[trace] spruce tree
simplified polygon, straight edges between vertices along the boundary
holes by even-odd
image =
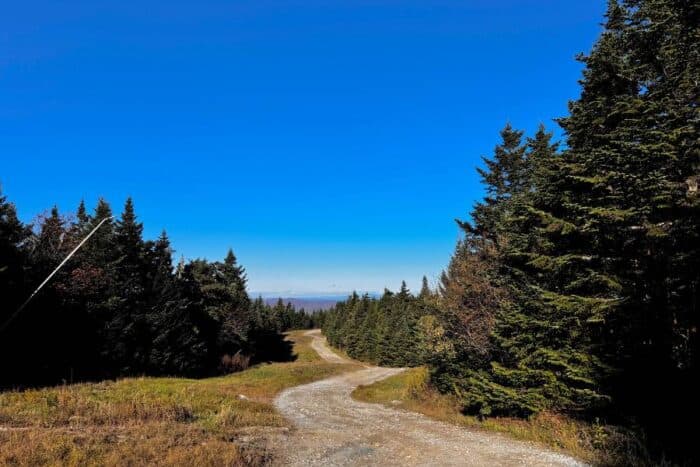
[[[353,356],[362,360],[368,360],[372,343],[371,339],[368,339],[368,336],[363,333],[367,321],[367,317],[370,311],[371,304],[371,300],[368,294],[364,294],[357,303],[353,318],[354,328],[350,330],[354,344]]]
[[[577,216],[586,218],[585,230],[591,262],[588,267],[577,266],[576,271],[596,279],[576,283],[587,294],[595,287],[606,290],[602,282],[615,286],[609,295],[614,301],[603,315],[605,331],[600,334],[600,355],[616,372],[604,382],[618,409],[636,416],[659,436],[667,436],[670,414],[685,409],[694,398],[685,390],[669,393],[669,387],[688,388],[697,362],[698,284],[698,235],[700,225],[696,190],[700,163],[697,96],[700,77],[698,42],[699,14],[697,4],[660,0],[609,2],[607,30],[585,62],[582,97],[571,105],[571,115],[560,122],[567,133],[569,170],[580,185],[571,198],[580,209]],[[668,406],[658,405],[658,400],[667,400]]]
[[[17,215],[15,206],[0,192],[0,295],[2,299],[0,305],[0,351],[4,356],[21,354],[18,350],[18,346],[25,340],[24,333],[17,332],[19,316],[14,316],[17,309],[29,293],[25,286],[24,272],[27,261],[26,254],[23,247],[28,238],[30,233],[29,229],[22,224]],[[0,375],[0,383],[11,383],[22,369],[22,362],[17,359],[6,359],[3,374]]]
[[[422,300],[426,300],[430,298],[432,296],[432,292],[429,286],[428,280],[426,276],[423,276],[422,280],[422,284],[419,296]]]
[[[404,280],[399,291],[394,297],[393,309],[394,323],[395,327],[392,338],[395,343],[395,354],[393,357],[393,365],[398,366],[414,366],[418,363],[416,359],[417,355],[415,345],[417,341],[416,334],[416,324],[418,317],[418,309],[415,305],[415,299],[406,285]]]
[[[66,234],[65,242],[68,248],[72,248],[76,246],[88,232],[86,230],[90,222],[90,216],[89,216],[83,199],[81,201],[76,212],[75,217],[71,223]],[[74,257],[76,264],[79,264],[84,256],[85,250],[83,247]]]
[[[221,342],[227,341],[250,351],[252,347],[251,337],[255,320],[251,310],[250,300],[246,290],[246,279],[245,269],[237,264],[237,260],[232,250],[229,249],[223,263],[218,266],[223,277],[227,295],[225,307],[225,315],[222,322],[222,331]],[[231,346],[228,351],[238,351]]]
[[[29,360],[42,361],[41,382],[45,383],[60,380],[70,381],[102,373],[94,369],[94,361],[100,350],[96,344],[98,329],[104,329],[102,320],[105,316],[99,316],[99,325],[95,316],[88,316],[84,300],[91,295],[96,299],[100,299],[91,288],[90,274],[85,274],[84,255],[76,255],[59,270],[32,301],[28,317],[41,321],[42,325],[34,331],[35,342],[24,356]],[[55,206],[49,216],[43,219],[34,240],[31,255],[32,282],[37,284],[45,279],[83,237],[86,232],[79,231],[78,223],[68,225]]]
[[[503,218],[506,214],[507,200],[515,193],[523,190],[526,173],[525,164],[525,147],[522,142],[523,132],[513,129],[511,125],[507,124],[500,133],[502,142],[495,147],[493,159],[482,157],[485,167],[477,169],[486,188],[487,194],[483,202],[477,204],[472,213],[472,222],[461,222],[460,224],[466,232],[494,241],[498,239],[502,225]]]
[[[324,333],[331,344],[344,350],[352,357],[361,360],[388,366],[415,366],[425,362],[425,354],[417,345],[423,340],[420,334],[419,323],[424,316],[435,312],[433,305],[412,295],[403,281],[400,290],[396,293],[386,290],[379,300],[372,298],[366,293],[361,297],[354,291],[345,302],[340,302],[331,310],[322,314],[321,319]]]
[[[128,279],[136,278],[142,270],[142,264],[144,257],[143,224],[137,221],[132,198],[128,198],[125,203],[124,210],[116,224],[115,231],[115,244],[120,256],[118,260],[119,264],[119,268],[122,276],[129,275]]]
[[[342,335],[342,348],[348,352],[352,356],[358,356],[357,352],[360,339],[363,337],[359,335],[359,326],[364,317],[361,299],[357,293],[353,293],[345,304],[343,318],[343,324],[340,331]]]
[[[184,268],[180,277],[173,275],[172,250],[167,234],[164,230],[149,250],[150,267],[149,280],[149,300],[147,320],[149,327],[150,342],[147,367],[151,374],[167,374],[200,375],[205,374],[214,367],[213,349],[209,344],[214,338],[208,341],[207,336],[213,332],[211,322],[203,309],[201,293],[189,269]]]
[[[159,237],[153,245],[150,257],[151,281],[151,286],[155,292],[169,283],[173,278],[173,266],[172,255],[173,251],[167,233],[164,229]]]
[[[286,317],[285,313],[286,311],[286,307],[282,299],[283,298],[278,298],[276,303],[272,310],[273,321],[277,332],[284,332],[286,329],[288,324],[286,321]]]
[[[76,215],[76,224],[79,225],[84,225],[88,223],[90,219],[89,214],[88,216],[84,200],[81,200],[81,201],[77,210]]]
[[[483,158],[486,168],[478,170],[487,193],[483,203],[477,203],[472,212],[470,221],[457,221],[466,237],[459,242],[448,269],[441,278],[441,295],[440,332],[450,345],[432,344],[443,349],[441,358],[434,358],[433,381],[442,389],[453,388],[464,404],[466,411],[485,415],[493,413],[524,413],[527,403],[508,394],[508,389],[495,378],[494,369],[500,368],[498,346],[494,341],[494,333],[499,313],[510,314],[511,304],[506,271],[502,269],[501,251],[510,245],[512,233],[508,226],[516,215],[515,210],[520,196],[529,191],[527,149],[523,141],[523,132],[514,129],[508,124],[501,132],[502,142],[495,147],[493,159]]]
[[[162,374],[205,375],[217,370],[223,351],[254,353],[262,321],[251,311],[245,287],[245,272],[231,251],[223,262],[195,261],[189,264],[181,263],[174,274],[170,242],[165,231],[156,241],[143,241],[143,226],[137,219],[131,198],[127,201],[120,219],[114,224],[109,203],[100,198],[93,216],[88,216],[82,201],[73,222],[69,226],[55,207],[40,220],[33,232],[19,222],[13,205],[0,196],[0,292],[4,294],[0,317],[3,325],[29,291],[42,281],[87,234],[100,225],[89,240],[33,299],[18,320],[11,322],[13,332],[0,339],[2,352],[22,355],[3,368],[0,385],[51,384],[55,382],[143,373]],[[292,309],[288,316],[297,326],[306,323],[307,316]],[[269,340],[259,345],[275,343]]]
[[[90,265],[107,273],[116,256],[116,251],[113,239],[114,231],[114,221],[108,220],[100,227],[86,244],[83,249],[86,260]],[[105,199],[100,198],[85,230],[91,231],[104,219],[111,218],[113,214],[110,206]]]
[[[60,283],[73,314],[79,324],[76,329],[82,336],[80,342],[84,344],[82,350],[77,349],[76,353],[80,352],[82,357],[76,366],[76,375],[95,377],[113,375],[116,370],[115,362],[110,353],[113,343],[113,332],[109,330],[108,324],[113,314],[114,264],[116,257],[116,249],[114,243],[114,222],[108,219],[96,232],[74,257],[66,270],[66,280]],[[85,218],[86,224],[82,224],[80,220],[69,231],[70,246],[76,246],[87,233],[91,231],[103,220],[112,216],[111,208],[105,200],[100,198],[92,216]]]
[[[108,274],[107,255],[111,252],[95,249],[93,244],[104,232],[98,231],[71,259],[52,280],[53,286],[60,296],[60,301],[63,331],[60,346],[68,356],[65,371],[60,377],[65,380],[109,376],[111,369],[99,358],[104,346],[100,341],[104,339],[105,320],[107,316],[105,302],[107,296]],[[87,213],[85,203],[81,200],[74,219],[63,235],[63,257],[80,243],[94,226],[92,219]],[[102,244],[113,250],[111,239]],[[110,226],[103,225],[108,231]]]
[[[273,329],[269,309],[266,305],[262,297],[263,296],[258,296],[253,302],[251,307],[254,320],[255,320],[255,329],[256,335],[266,334]]]
[[[107,326],[109,337],[114,347],[108,352],[118,369],[126,374],[141,370],[146,366],[148,358],[148,344],[150,340],[146,301],[148,266],[146,259],[146,248],[142,237],[143,225],[137,220],[132,199],[128,198],[125,203],[124,210],[114,229],[114,246],[115,258],[112,264],[114,281],[109,304],[112,312]]]
[[[31,252],[32,272],[35,276],[33,280],[38,284],[49,273],[60,263],[63,257],[65,234],[64,222],[59,213],[58,209],[55,205],[51,210],[49,215],[42,220],[39,226],[40,230],[33,243]]]
[[[21,288],[22,281],[21,276],[23,258],[23,254],[21,248],[22,244],[29,235],[29,230],[19,221],[14,204],[8,202],[6,197],[0,193],[0,253],[0,287],[2,285],[3,297],[9,297],[14,295],[14,293],[10,293],[13,288],[16,290]]]
[[[697,238],[697,206],[692,189],[697,172],[697,129],[687,125],[687,118],[698,112],[684,83],[697,83],[696,50],[693,45],[697,11],[687,5],[670,2],[609,2],[605,31],[589,56],[582,58],[585,67],[581,98],[570,104],[570,116],[560,121],[566,132],[567,148],[560,157],[542,130],[528,142],[526,172],[528,189],[503,198],[477,213],[475,226],[467,232],[478,236],[489,229],[478,228],[480,222],[498,233],[499,277],[506,278],[510,300],[498,308],[492,340],[494,349],[492,367],[466,385],[466,404],[483,413],[497,412],[526,414],[549,408],[578,412],[599,410],[612,400],[617,408],[649,406],[664,393],[665,385],[648,384],[648,374],[664,375],[657,380],[679,380],[679,369],[693,361],[692,352],[680,350],[694,324],[697,276],[697,251],[680,245]],[[485,180],[495,186],[488,193],[499,193],[503,169]],[[643,389],[630,398],[630,386]]]

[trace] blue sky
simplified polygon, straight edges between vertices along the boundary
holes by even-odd
[[[532,132],[541,121],[554,129],[552,118],[566,114],[566,101],[577,97],[580,68],[573,55],[589,50],[599,32],[605,2],[547,0],[457,1],[255,1],[34,2],[6,2],[0,21],[0,184],[27,222],[56,203],[63,212],[72,212],[83,197],[91,207],[101,195],[119,212],[127,195],[133,197],[147,236],[154,237],[165,227],[179,256],[217,259],[231,246],[249,273],[249,290],[274,294],[335,294],[353,290],[373,291],[398,287],[402,278],[415,289],[424,273],[435,283],[460,233],[452,219],[465,216],[482,193],[474,168],[491,152],[506,121]]]

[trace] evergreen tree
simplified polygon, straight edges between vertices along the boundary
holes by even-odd
[[[21,298],[24,294],[23,266],[25,261],[25,257],[22,247],[29,235],[29,231],[18,219],[15,206],[0,192],[0,294],[3,298],[1,315],[3,321],[11,315],[16,307],[19,306]]]
[[[602,322],[597,354],[616,371],[603,383],[618,408],[641,418],[648,427],[665,427],[672,424],[667,415],[686,408],[693,399],[685,391],[668,394],[668,387],[690,388],[690,374],[696,369],[698,296],[698,205],[692,182],[698,177],[698,84],[700,76],[698,54],[698,7],[691,2],[639,1],[609,2],[606,30],[590,55],[583,58],[585,67],[581,98],[570,105],[570,115],[560,121],[567,134],[566,172],[573,185],[565,192],[573,208],[562,217],[576,227],[582,253],[589,259],[585,264],[570,264],[569,293],[610,300],[593,317]],[[565,258],[574,249],[565,245],[555,258]],[[670,406],[661,408],[657,400],[667,400]],[[667,437],[668,429],[662,428],[657,434]]]
[[[432,295],[432,292],[429,286],[428,280],[426,276],[423,276],[422,281],[421,292],[420,290],[419,298],[425,300],[429,299]]]
[[[111,370],[101,358],[104,334],[104,320],[107,314],[97,310],[105,310],[103,303],[107,294],[107,265],[101,263],[101,251],[91,249],[93,237],[72,258],[51,281],[60,298],[61,318],[65,330],[61,337],[60,347],[67,355],[61,378],[67,380],[109,375]],[[64,236],[62,255],[65,255],[79,244],[94,226],[92,217],[87,214],[85,204],[82,200],[74,220],[67,229]],[[100,215],[111,215],[107,206],[103,206],[105,213]],[[111,240],[104,243],[112,250]],[[54,302],[54,311],[57,306]]]
[[[150,259],[149,292],[150,302],[148,320],[151,343],[149,349],[147,366],[152,374],[181,374],[194,376],[204,374],[214,366],[210,343],[214,340],[212,323],[203,308],[201,292],[190,270],[184,268],[180,277],[173,275],[172,250],[167,235],[164,231],[150,249]]]
[[[174,280],[172,255],[173,251],[166,231],[164,229],[159,237],[148,250],[149,254],[149,282],[151,291],[151,295],[156,294],[159,290],[168,286]]]
[[[465,231],[492,241],[497,241],[500,234],[499,230],[504,217],[507,213],[507,201],[514,193],[521,192],[524,188],[527,171],[525,167],[525,147],[522,143],[523,132],[514,129],[508,123],[501,132],[502,143],[495,147],[493,159],[483,158],[486,169],[477,169],[486,188],[487,195],[482,203],[477,203],[472,213],[473,223],[464,222],[460,224]]]
[[[141,271],[141,267],[144,257],[144,244],[142,236],[143,230],[143,225],[137,220],[132,199],[128,198],[125,203],[124,210],[116,224],[115,231],[115,242],[119,256],[118,261],[121,274],[125,275],[126,279],[136,281]]]
[[[68,228],[65,237],[65,243],[68,249],[74,248],[88,232],[86,230],[90,222],[90,216],[88,215],[84,200],[81,200],[76,213],[75,217]],[[75,258],[75,263],[80,263],[82,255],[85,250],[83,248]]]
[[[114,276],[113,287],[109,304],[111,313],[106,328],[112,348],[105,350],[118,369],[126,374],[143,370],[147,364],[150,338],[147,321],[146,286],[147,269],[145,244],[142,237],[143,225],[137,220],[132,199],[128,198],[125,203],[124,210],[114,229],[114,251],[116,257],[111,265]]]
[[[415,366],[424,363],[425,354],[416,347],[421,338],[418,322],[426,315],[435,312],[434,308],[411,294],[403,281],[400,290],[396,295],[387,289],[379,300],[372,298],[366,294],[361,297],[354,291],[345,302],[340,302],[332,309],[322,314],[321,320],[323,331],[331,344],[346,351],[352,358],[388,366]]]
[[[0,351],[4,356],[22,354],[17,350],[27,335],[17,329],[23,329],[22,324],[17,322],[20,317],[15,315],[17,309],[24,300],[29,292],[25,289],[24,271],[27,260],[23,246],[29,237],[30,231],[18,219],[15,206],[0,192],[0,298]],[[22,369],[22,362],[14,359],[5,359],[4,371],[0,375],[0,383],[12,381]]]
[[[272,321],[277,332],[283,332],[287,328],[286,315],[285,317],[286,307],[282,299],[283,298],[279,298],[276,304],[272,309],[271,315],[272,317]]]
[[[63,244],[65,235],[64,222],[59,213],[58,209],[55,205],[51,210],[49,216],[45,217],[40,223],[38,235],[34,238],[31,247],[32,274],[35,276],[32,281],[38,284],[58,265],[63,258]]]
[[[116,253],[113,241],[114,231],[114,224],[112,220],[108,220],[95,233],[83,249],[87,262],[91,265],[102,270],[106,274],[111,264],[115,259]],[[111,218],[113,214],[110,206],[104,198],[100,198],[90,219],[86,231],[92,231],[102,220]]]
[[[255,319],[251,312],[251,304],[246,289],[246,279],[245,269],[237,264],[237,259],[230,248],[220,269],[226,285],[227,291],[226,315],[223,320],[221,341],[236,342],[237,346],[251,350],[252,346],[251,338]],[[235,351],[239,350],[231,347],[228,351]]]
[[[492,350],[491,336],[494,328],[496,311],[507,300],[507,294],[502,285],[499,273],[499,258],[494,245],[474,237],[467,236],[464,240],[459,242],[448,266],[441,276],[439,309],[436,313],[440,319],[442,330],[438,333],[445,339],[445,344],[433,343],[436,354],[432,356],[435,378],[440,380],[437,385],[445,390],[456,386],[456,381],[467,378],[471,371],[479,371],[487,369],[492,357]]]
[[[87,224],[90,220],[90,218],[87,212],[84,200],[81,200],[81,201],[77,210],[76,215],[76,224],[79,225],[83,225]]]
[[[688,376],[696,366],[697,332],[698,249],[686,246],[697,244],[698,127],[687,123],[699,120],[692,96],[697,96],[697,9],[684,2],[641,1],[609,2],[605,30],[590,55],[582,58],[585,65],[581,98],[570,104],[570,116],[560,121],[566,132],[566,148],[561,156],[543,127],[522,146],[519,132],[504,130],[504,141],[481,174],[487,186],[487,199],[476,207],[470,223],[462,223],[466,236],[443,280],[442,292],[447,308],[445,333],[453,338],[448,355],[465,348],[459,336],[473,336],[473,329],[459,329],[461,315],[471,324],[479,314],[457,312],[461,297],[499,297],[490,293],[470,295],[469,291],[483,289],[478,277],[460,274],[458,264],[484,265],[491,282],[505,293],[493,310],[488,340],[488,365],[478,368],[470,351],[434,369],[436,379],[458,390],[468,411],[525,415],[545,409],[598,413],[611,401],[616,409],[653,418],[652,401],[664,397],[669,381],[677,381],[676,387],[690,387]],[[658,375],[659,384],[649,384],[649,372]],[[691,397],[675,397],[686,405]]]
[[[265,334],[274,329],[271,320],[271,314],[262,297],[258,296],[253,302],[251,306],[253,317],[255,321],[255,331],[257,335]]]
[[[0,383],[17,387],[23,384],[50,384],[58,381],[145,373],[158,374],[207,375],[217,370],[224,353],[255,354],[257,346],[266,346],[265,353],[274,358],[288,350],[277,333],[264,328],[263,316],[269,315],[265,307],[252,310],[246,291],[246,274],[230,250],[224,261],[211,263],[199,260],[186,265],[182,260],[174,273],[170,243],[165,231],[156,241],[143,241],[143,225],[138,222],[131,199],[127,200],[121,218],[114,224],[108,203],[100,198],[93,216],[87,216],[85,203],[81,202],[73,223],[66,223],[56,208],[40,219],[33,231],[20,223],[13,206],[0,196],[0,291],[4,296],[0,317],[5,322],[31,289],[38,285],[89,232],[106,220],[83,247],[49,282],[12,324],[12,333],[0,338],[0,346],[5,353],[13,351],[22,356],[4,366]],[[297,326],[310,325],[309,316],[292,308],[283,318]]]
[[[34,328],[37,321],[43,324],[34,331],[35,339],[33,344],[21,350],[34,358],[43,360],[43,372],[54,377],[62,377],[61,371],[65,366],[70,345],[63,345],[63,339],[75,337],[71,327],[73,316],[61,311],[65,309],[62,297],[57,286],[65,277],[65,271],[60,271],[51,283],[47,284],[23,312],[22,322],[28,327]],[[40,217],[38,228],[28,243],[28,270],[27,277],[30,287],[34,289],[59,265],[66,253],[64,246],[65,232],[64,221],[55,205],[48,216]]]
[[[357,346],[362,336],[359,335],[359,324],[363,318],[359,295],[354,291],[346,303],[343,323],[340,331],[342,336],[342,348],[347,350],[351,356],[355,356],[357,353]]]

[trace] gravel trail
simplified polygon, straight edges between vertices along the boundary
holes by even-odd
[[[301,466],[359,466],[370,465],[393,466],[572,466],[585,465],[570,457],[550,451],[531,443],[514,440],[502,435],[470,430],[430,419],[420,414],[352,400],[350,394],[359,385],[366,385],[399,373],[402,369],[375,367],[368,368],[285,390],[274,401],[276,408],[295,425],[287,441],[278,446],[284,465]],[[323,359],[333,362],[348,361],[330,350],[318,330],[306,333],[314,338],[312,346]]]

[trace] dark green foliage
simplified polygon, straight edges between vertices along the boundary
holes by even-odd
[[[144,370],[148,360],[149,334],[146,301],[147,286],[146,281],[148,275],[145,246],[142,236],[143,226],[137,221],[132,200],[128,198],[120,218],[115,224],[113,241],[115,257],[109,268],[113,275],[113,289],[110,293],[110,299],[107,304],[109,318],[106,323],[107,342],[111,344],[103,350],[105,358],[114,362],[111,366],[121,373],[131,373]],[[96,219],[101,217],[96,215]]]
[[[432,301],[434,294],[429,288],[425,279],[421,293],[417,298],[411,294],[403,282],[398,294],[386,290],[380,299],[370,298],[367,294],[361,297],[354,293],[344,302],[339,302],[335,308],[326,312],[323,318],[323,331],[331,344],[346,351],[352,358],[388,366],[416,366],[424,363],[425,355],[421,350],[420,344],[422,340],[420,328],[421,318],[435,313]]]
[[[152,301],[148,318],[149,329],[152,330],[147,366],[153,374],[174,374],[197,375],[211,370],[217,355],[216,348],[212,345],[216,335],[216,327],[205,311],[199,285],[191,272],[191,268],[187,267],[179,277],[168,275],[154,275]],[[162,248],[167,240],[163,234],[156,244]],[[163,256],[163,262],[170,262],[168,250],[167,259]]]
[[[495,147],[493,159],[483,158],[486,169],[477,169],[486,188],[487,194],[482,203],[477,203],[472,214],[473,224],[461,223],[466,232],[495,241],[499,235],[504,217],[508,214],[505,206],[512,196],[516,193],[522,192],[525,188],[527,170],[525,158],[525,147],[522,143],[523,132],[514,130],[509,124],[501,131],[502,143]]]
[[[570,115],[561,121],[569,147],[565,169],[572,186],[566,190],[573,207],[561,215],[581,230],[581,249],[591,257],[589,264],[574,266],[579,280],[571,282],[571,291],[590,298],[610,299],[595,317],[601,323],[598,354],[614,371],[600,382],[610,394],[617,409],[638,419],[652,431],[665,427],[652,435],[666,437],[675,412],[694,406],[695,397],[689,395],[699,388],[691,382],[697,371],[697,343],[699,283],[698,256],[700,216],[696,187],[700,168],[700,150],[698,98],[700,91],[700,13],[697,2],[649,1],[610,2],[606,31],[590,55],[582,59],[586,65],[581,99],[571,104]],[[566,247],[557,255],[560,259],[574,249]],[[683,439],[682,432],[667,437]]]
[[[297,310],[295,306],[290,302],[285,304],[282,298],[278,298],[274,306],[267,305],[262,297],[258,297],[253,304],[253,309],[258,310],[255,314],[260,317],[260,326],[265,329],[273,330],[276,332],[283,332],[291,330],[310,329],[316,328],[320,326],[320,320],[325,313],[321,311],[307,312],[302,308]]]
[[[560,152],[544,128],[523,142],[523,134],[507,125],[501,134],[503,140],[480,172],[488,196],[474,208],[470,222],[459,222],[465,233],[443,278],[439,321],[428,330],[433,379],[442,390],[458,393],[468,413],[527,416],[546,409],[587,417],[603,417],[643,428],[652,441],[657,441],[673,454],[688,446],[688,433],[670,430],[679,412],[696,408],[700,266],[700,150],[698,97],[700,93],[700,10],[695,3],[664,0],[609,1],[604,31],[590,54],[580,59],[584,64],[581,97],[570,104],[570,115],[559,121],[565,132],[565,148]]]
[[[0,191],[0,295],[2,299],[0,303],[0,330],[4,326],[24,298],[24,270],[26,259],[26,255],[23,249],[24,244],[29,237],[30,231],[18,219],[15,207],[12,203],[8,202],[5,196]]]
[[[255,323],[252,313],[250,301],[245,288],[246,280],[244,269],[238,266],[233,252],[229,250],[228,254],[224,262],[209,262],[202,260],[193,261],[186,271],[191,272],[200,287],[203,298],[204,309],[218,329],[216,337],[216,345],[220,353],[233,355],[240,350],[250,352],[254,337],[252,333]]]
[[[109,204],[100,198],[92,216],[88,215],[82,201],[73,222],[68,222],[54,207],[48,215],[39,217],[32,230],[18,221],[14,207],[2,197],[0,201],[0,291],[4,295],[0,318],[7,326],[0,337],[0,352],[16,357],[3,360],[0,384],[14,386],[138,374],[203,375],[236,369],[221,363],[241,353],[244,361],[259,354],[264,359],[289,358],[278,353],[286,350],[279,332],[292,328],[311,327],[314,323],[313,316],[283,305],[280,322],[273,320],[271,310],[259,302],[251,303],[246,290],[246,275],[230,249],[223,262],[194,261],[180,264],[174,272],[170,242],[165,232],[155,241],[143,241],[143,225],[138,221],[132,200],[128,199],[120,218],[114,222]],[[8,321],[19,305],[29,294],[102,219],[109,219],[14,320]]]

